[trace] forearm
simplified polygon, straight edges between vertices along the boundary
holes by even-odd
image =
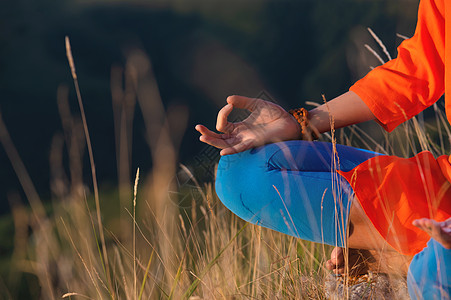
[[[321,133],[331,130],[331,122],[333,122],[335,128],[339,128],[375,119],[375,117],[368,107],[358,95],[353,92],[349,91],[314,109],[309,112],[309,122],[311,127],[316,129]]]

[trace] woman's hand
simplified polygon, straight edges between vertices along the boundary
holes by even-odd
[[[231,96],[227,98],[227,104],[218,112],[216,128],[220,134],[214,132],[202,125],[196,125],[195,129],[201,133],[200,141],[221,149],[220,155],[226,155],[241,152],[252,148],[270,143],[301,138],[301,130],[300,126],[293,116],[287,112],[280,106],[264,100],[239,96]],[[251,113],[245,120],[236,123],[228,122],[227,117],[234,108],[248,109]]]
[[[432,219],[424,218],[418,219],[413,221],[412,224],[417,227],[426,232],[430,236],[442,245],[445,249],[451,249],[451,218],[448,219],[442,222],[438,222]]]

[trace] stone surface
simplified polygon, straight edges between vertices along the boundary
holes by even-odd
[[[385,274],[377,274],[370,273],[354,277],[346,277],[339,275],[329,274],[325,282],[325,290],[327,298],[332,300],[345,299],[366,299],[409,299],[405,278],[391,278]]]

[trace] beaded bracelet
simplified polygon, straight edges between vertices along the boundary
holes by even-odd
[[[302,139],[304,140],[308,140],[310,141],[318,139],[318,136],[316,132],[310,128],[309,124],[308,115],[308,111],[304,108],[295,108],[297,109],[292,109],[287,112],[293,115],[297,122],[300,124],[301,128]]]

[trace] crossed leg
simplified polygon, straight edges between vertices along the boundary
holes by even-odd
[[[433,238],[425,249],[413,258],[400,255],[390,246],[385,241],[366,216],[358,201],[353,200],[352,191],[347,182],[332,171],[336,167],[334,155],[335,150],[339,158],[339,166],[342,171],[350,170],[362,162],[379,154],[369,151],[338,145],[334,148],[331,144],[318,142],[290,141],[282,143],[273,144],[232,155],[223,156],[219,162],[216,180],[216,191],[219,197],[228,208],[246,221],[303,239],[343,247],[368,250],[365,254],[358,253],[357,258],[365,262],[367,267],[380,272],[400,271],[405,274],[412,259],[409,269],[409,294],[414,295],[426,295],[433,293],[451,294],[451,264],[445,264],[451,260],[451,220],[440,223],[429,220],[419,220],[414,224],[424,230]],[[329,268],[337,272],[345,271],[346,261],[353,258],[353,250],[349,251],[351,255],[344,255],[346,251],[337,249],[328,264]],[[352,234],[346,239],[346,231],[350,229],[352,223]],[[427,267],[428,275],[424,275],[424,267]]]
[[[318,142],[290,141],[265,146],[241,153],[222,157],[218,166],[216,182],[216,192],[225,205],[240,217],[252,223],[303,239],[344,247],[346,244],[351,248],[376,251],[350,251],[349,259],[355,262],[363,261],[382,272],[388,272],[387,268],[407,272],[409,259],[398,255],[396,251],[387,244],[371,223],[357,201],[353,200],[352,191],[347,182],[336,173],[331,171],[337,166],[333,165],[335,150],[339,158],[339,168],[344,171],[350,170],[362,162],[380,154],[369,151],[338,145],[334,148],[332,144]],[[339,272],[348,262],[347,250],[337,249],[334,253],[336,257],[328,262],[329,268]],[[351,219],[353,231],[347,239],[346,232],[352,226],[346,226]]]

